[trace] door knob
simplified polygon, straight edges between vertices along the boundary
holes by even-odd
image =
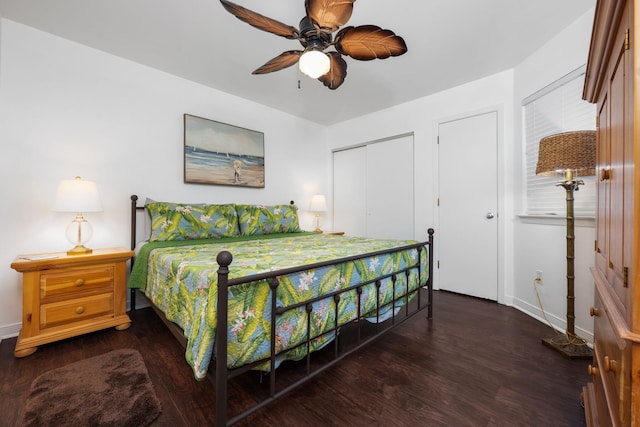
[[[495,215],[493,212],[489,212],[486,214],[486,218],[488,219],[492,219],[496,216]]]

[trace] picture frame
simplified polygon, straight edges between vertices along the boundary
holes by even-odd
[[[260,132],[235,126],[188,114],[184,114],[184,182],[188,183],[260,188],[265,188],[264,134]]]

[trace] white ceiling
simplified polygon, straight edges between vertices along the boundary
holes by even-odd
[[[343,85],[334,91],[301,74],[296,66],[270,74],[254,76],[251,72],[281,52],[300,48],[299,42],[261,31],[240,21],[224,10],[218,0],[0,0],[0,16],[86,45],[324,125],[333,124],[415,99],[514,67],[596,4],[593,0],[356,0],[352,17],[347,25],[373,24],[390,29],[405,39],[409,52],[399,57],[363,62],[346,57],[348,74]],[[304,14],[304,0],[236,0],[236,4],[296,27]]]

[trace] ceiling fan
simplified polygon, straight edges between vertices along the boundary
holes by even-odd
[[[346,55],[358,60],[386,59],[390,56],[398,56],[408,52],[405,41],[390,30],[373,25],[351,26],[340,29],[351,17],[355,0],[305,0],[306,15],[300,22],[298,29],[252,11],[226,0],[220,0],[224,8],[239,19],[261,30],[290,39],[297,39],[305,50],[291,50],[282,53],[255,70],[252,74],[264,74],[284,69],[298,62],[301,71],[311,77],[316,78],[330,89],[336,89],[343,83],[347,73],[347,64],[341,55]],[[324,51],[332,46],[336,51]]]

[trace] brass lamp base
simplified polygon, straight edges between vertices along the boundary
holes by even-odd
[[[92,253],[92,249],[88,248],[83,245],[76,245],[75,247],[67,251],[67,255],[71,256],[76,255],[84,255]]]
[[[569,359],[592,359],[593,356],[591,348],[587,346],[586,342],[580,338],[576,336],[569,340],[565,335],[559,335],[551,338],[542,339],[542,344],[558,351],[565,357]]]
[[[320,222],[320,214],[318,213],[316,213],[316,229],[313,231],[316,233],[323,233],[323,230],[320,229],[319,220]]]

